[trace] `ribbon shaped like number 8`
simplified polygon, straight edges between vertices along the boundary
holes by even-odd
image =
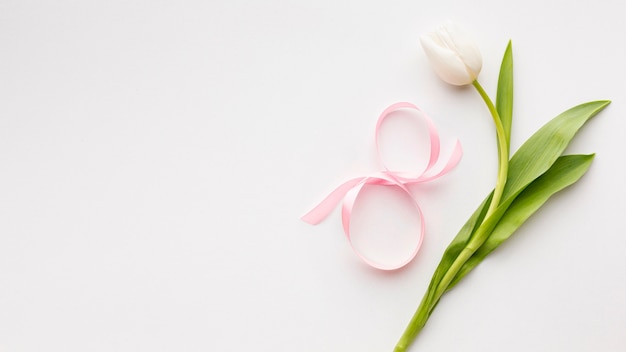
[[[357,255],[366,263],[375,268],[383,270],[393,270],[401,268],[408,264],[415,257],[419,250],[424,236],[424,218],[421,210],[415,198],[407,186],[430,181],[441,177],[457,165],[462,155],[462,147],[457,139],[454,148],[447,161],[440,161],[440,139],[433,121],[415,105],[407,102],[400,102],[391,105],[383,111],[377,121],[375,133],[375,140],[378,157],[384,169],[370,175],[349,180],[340,185],[315,207],[301,218],[306,222],[314,225],[319,223],[328,216],[339,202],[343,199],[342,212],[342,221],[344,232],[351,246]],[[355,248],[351,241],[350,230],[350,219],[354,205],[362,188],[368,184],[398,187],[408,195],[415,207],[420,217],[421,227],[419,231],[417,244],[408,258],[396,265],[384,265],[368,258]],[[382,159],[379,146],[379,132],[382,124],[390,114],[401,109],[411,109],[422,113],[428,128],[430,140],[430,152],[429,161],[424,171],[414,174],[389,170]],[[441,163],[445,166],[440,167]]]

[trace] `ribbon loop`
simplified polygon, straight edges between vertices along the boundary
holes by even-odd
[[[359,258],[372,267],[382,270],[395,270],[403,267],[413,260],[420,248],[423,240],[425,229],[424,217],[415,197],[408,188],[410,185],[432,181],[446,174],[457,165],[462,156],[462,147],[457,139],[452,152],[446,161],[440,161],[440,152],[441,148],[439,135],[433,121],[420,109],[416,105],[406,102],[400,102],[391,105],[384,110],[377,120],[375,132],[375,141],[378,158],[384,170],[364,177],[360,177],[349,180],[340,185],[316,206],[301,218],[305,222],[315,225],[325,219],[339,203],[343,200],[341,215],[343,228],[350,245]],[[410,256],[397,265],[384,265],[366,257],[352,244],[350,230],[350,221],[354,205],[363,187],[369,184],[397,187],[409,196],[420,218],[421,224],[418,234],[418,240]],[[383,123],[390,114],[401,109],[410,109],[421,113],[425,120],[430,141],[430,152],[428,164],[421,173],[414,173],[395,171],[391,171],[385,164],[380,151],[379,132]]]

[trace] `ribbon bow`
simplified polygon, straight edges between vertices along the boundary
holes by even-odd
[[[457,165],[462,155],[462,149],[458,139],[455,143],[454,149],[447,161],[440,162],[440,139],[433,121],[414,104],[406,102],[400,102],[391,105],[383,111],[377,121],[375,133],[375,141],[378,158],[385,169],[370,175],[349,180],[340,185],[315,207],[303,216],[302,220],[313,225],[318,224],[328,216],[339,202],[343,199],[342,212],[342,221],[344,232],[352,248],[359,258],[372,267],[382,270],[394,270],[404,267],[415,257],[419,250],[423,241],[425,226],[423,214],[415,198],[407,186],[430,181],[441,177]],[[368,258],[359,251],[352,243],[350,232],[350,220],[353,208],[360,192],[364,186],[369,185],[381,185],[398,187],[408,195],[415,207],[420,217],[421,225],[418,235],[418,241],[409,257],[397,265],[384,265]],[[411,109],[422,113],[427,125],[430,139],[430,152],[429,161],[424,171],[414,174],[407,172],[391,171],[385,164],[380,153],[379,142],[379,132],[382,124],[390,114],[401,109]],[[439,171],[437,165],[446,163]]]

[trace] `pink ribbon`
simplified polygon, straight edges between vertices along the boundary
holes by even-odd
[[[377,121],[375,133],[375,141],[378,158],[383,166],[384,170],[364,177],[360,177],[349,180],[339,186],[315,207],[302,217],[303,221],[314,225],[319,223],[327,217],[343,198],[342,213],[342,221],[344,232],[352,248],[359,258],[372,267],[382,270],[395,270],[403,267],[413,260],[420,248],[423,240],[425,227],[423,214],[415,198],[407,186],[430,181],[438,178],[447,173],[458,164],[462,155],[462,149],[458,139],[455,143],[454,149],[447,161],[440,162],[440,139],[433,121],[415,105],[407,102],[399,102],[390,106],[383,111]],[[354,205],[363,187],[368,184],[373,185],[381,185],[398,187],[408,195],[420,216],[421,227],[418,234],[418,242],[409,257],[397,265],[387,265],[379,263],[366,257],[352,244],[350,232],[350,220]],[[428,164],[424,171],[417,173],[391,171],[385,164],[380,153],[379,140],[379,133],[381,125],[391,113],[401,109],[412,109],[422,113],[427,125],[430,139],[430,154]],[[442,168],[436,166],[445,163]]]

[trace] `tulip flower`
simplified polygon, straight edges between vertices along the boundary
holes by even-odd
[[[471,38],[456,25],[450,21],[434,32],[421,36],[420,40],[423,48],[436,73],[446,82],[451,84],[460,86],[470,84],[475,81],[482,68],[482,57],[478,48]]]
[[[472,41],[452,23],[448,23],[438,30],[421,38],[422,45],[437,74],[446,82],[456,85],[473,85],[482,98],[494,121],[498,151],[498,174],[495,187],[464,225],[445,251],[420,304],[396,346],[393,352],[406,352],[410,345],[423,328],[444,294],[453,288],[488,255],[508,238],[553,195],[574,183],[583,176],[591,164],[594,155],[563,155],[564,150],[584,123],[608,105],[610,101],[597,101],[579,105],[564,112],[543,126],[521,146],[509,160],[513,99],[513,63],[511,42],[507,47],[500,70],[495,105],[476,78],[483,64],[480,53]]]
[[[498,180],[491,205],[488,212],[490,216],[499,203],[506,181],[508,169],[508,157],[509,147],[508,134],[496,107],[477,80],[478,75],[482,67],[482,56],[476,44],[462,29],[451,21],[449,21],[435,31],[420,37],[423,48],[436,73],[446,82],[455,85],[473,85],[484,100],[490,112],[495,123],[499,157]]]

